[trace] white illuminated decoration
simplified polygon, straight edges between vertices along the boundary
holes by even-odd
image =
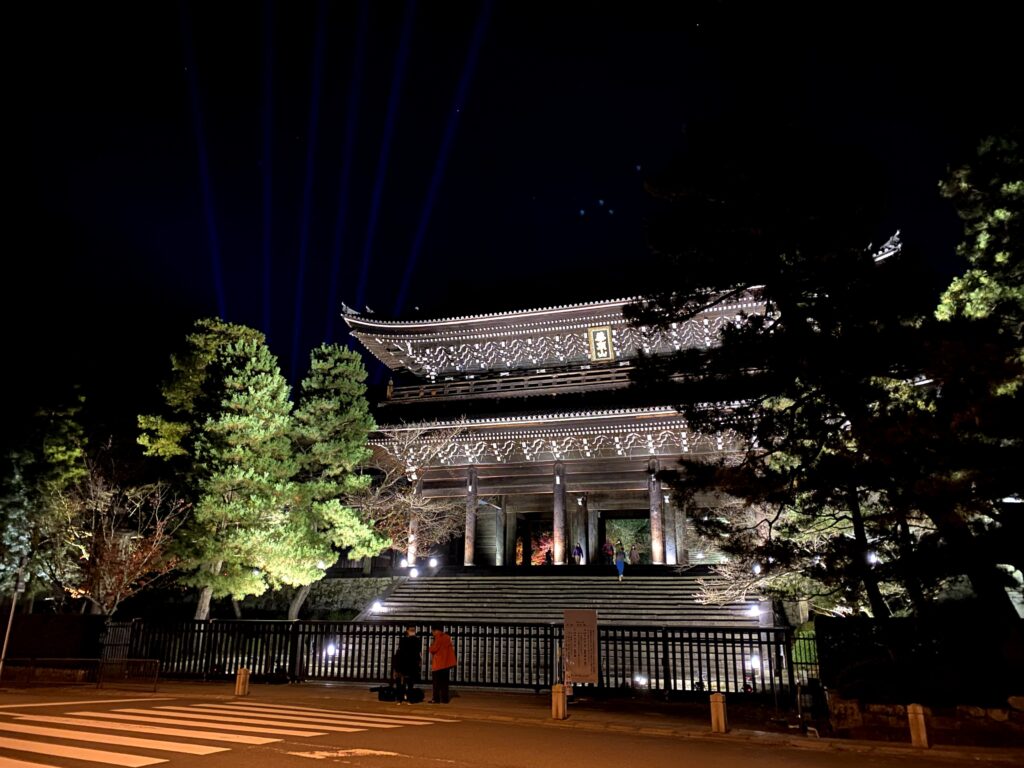
[[[655,455],[714,455],[742,450],[742,440],[730,430],[711,434],[695,433],[673,409],[621,409],[601,412],[594,411],[526,417],[512,417],[464,422],[464,431],[440,444],[433,442],[429,436],[414,444],[402,446],[402,455],[397,455],[398,443],[389,439],[370,440],[370,444],[394,456],[408,467],[453,466],[472,464],[531,462],[617,457],[634,458]],[[713,404],[718,409],[727,409],[732,403]],[[388,431],[402,431],[399,426]],[[501,428],[500,434],[495,433],[495,427]]]
[[[690,348],[706,348],[718,344],[722,330],[736,322],[739,313],[763,313],[763,303],[750,295],[714,307],[683,322],[672,323],[669,328],[631,326],[623,315],[623,308],[637,299],[631,299],[518,312],[414,322],[372,320],[355,315],[344,316],[354,334],[376,357],[393,369],[404,368],[415,374],[433,380],[440,376],[457,376],[481,370],[503,371],[589,364],[596,361],[630,360],[640,353],[664,354]],[[596,345],[607,344],[600,353]]]

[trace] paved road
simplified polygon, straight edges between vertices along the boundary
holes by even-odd
[[[159,765],[204,768],[293,768],[310,765],[310,760],[359,768],[509,768],[516,765],[543,768],[604,768],[680,766],[766,768],[841,768],[948,767],[966,759],[963,753],[941,755],[880,747],[844,751],[824,742],[805,741],[795,746],[751,736],[706,737],[667,730],[652,722],[649,728],[621,718],[579,718],[562,723],[524,713],[537,711],[514,705],[483,711],[479,701],[456,699],[448,706],[383,704],[366,696],[283,695],[237,699],[228,694],[196,695],[155,694],[134,696],[108,692],[63,690],[48,693],[0,693],[0,768],[79,768],[106,765],[136,767]],[[992,754],[971,764],[1003,768],[1010,763],[1006,755]]]

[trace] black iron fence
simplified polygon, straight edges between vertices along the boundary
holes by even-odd
[[[231,677],[244,666],[254,679],[378,682],[390,679],[391,661],[406,624],[383,622],[259,621],[190,621],[159,625],[137,622],[127,625],[130,638],[127,656],[159,660],[164,678],[214,679]],[[659,627],[598,626],[599,687],[607,689],[638,688],[674,693],[715,691],[793,697],[795,683],[790,630],[783,628]],[[451,680],[462,685],[543,689],[560,680],[561,624],[452,623],[444,626],[453,639],[459,662]],[[422,678],[429,679],[429,624],[418,624],[417,631],[424,638]],[[107,634],[123,642],[121,633]]]

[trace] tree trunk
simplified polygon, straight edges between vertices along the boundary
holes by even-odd
[[[209,618],[210,606],[213,590],[212,586],[208,585],[201,588],[194,618],[197,620],[205,620]],[[219,573],[224,561],[216,561],[204,569],[209,573],[214,576]]]
[[[876,619],[883,620],[889,617],[891,613],[880,591],[877,579],[868,562],[869,544],[867,536],[858,493],[856,486],[851,484],[847,494],[859,559],[857,565],[873,615]]]
[[[298,588],[290,603],[288,613],[287,620],[297,620],[301,609],[311,589],[311,585],[307,584]]]
[[[901,560],[910,566],[901,569],[903,583],[916,614],[920,616],[929,613],[929,604],[923,592],[920,580],[915,576],[916,570],[913,565],[916,557],[915,545],[906,516],[899,510],[898,529],[898,546]]]
[[[232,597],[231,602],[232,607],[235,618],[239,620],[242,619],[242,612],[241,607],[239,602],[236,598]]]
[[[212,595],[212,587],[208,586],[201,589],[194,617],[197,620],[205,620],[209,618],[210,606]]]

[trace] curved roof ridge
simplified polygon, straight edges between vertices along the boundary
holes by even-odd
[[[343,317],[350,326],[354,322],[363,326],[405,326],[432,325],[494,319],[516,316],[527,316],[532,314],[564,311],[619,304],[623,305],[641,300],[643,296],[633,296],[624,298],[609,300],[601,300],[543,307],[521,310],[509,310],[500,312],[484,313],[417,320],[382,320],[370,319],[357,312],[343,313]]]

